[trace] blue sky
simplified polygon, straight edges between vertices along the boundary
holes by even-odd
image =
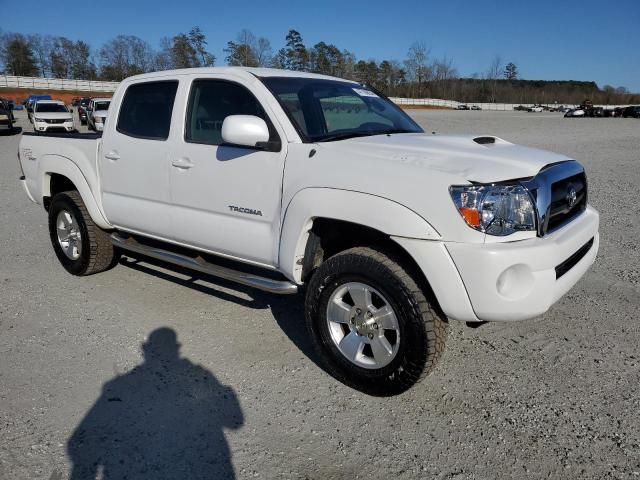
[[[478,1],[469,0],[369,1],[330,0],[314,1],[226,1],[204,0],[169,2],[146,0],[110,0],[99,2],[92,0],[57,2],[0,0],[1,28],[5,31],[59,35],[87,41],[96,48],[119,33],[138,35],[156,48],[161,37],[187,31],[198,24],[207,35],[210,49],[216,56],[218,65],[224,63],[223,47],[245,27],[258,36],[268,37],[275,51],[284,44],[284,37],[290,27],[300,31],[308,47],[322,40],[350,50],[360,59],[404,59],[409,45],[418,39],[427,43],[433,56],[452,58],[461,75],[466,76],[486,71],[492,59],[498,55],[517,64],[522,78],[593,80],[600,85],[623,86],[640,93],[640,0],[594,0]]]

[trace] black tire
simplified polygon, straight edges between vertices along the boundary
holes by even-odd
[[[49,207],[49,231],[52,244],[57,257],[64,268],[70,273],[77,276],[85,276],[105,271],[115,266],[120,256],[119,252],[115,249],[110,239],[109,234],[96,225],[91,218],[81,197],[77,191],[67,191],[56,194],[53,198]],[[59,213],[63,210],[70,212],[78,224],[82,247],[78,258],[74,260],[66,255],[59,242],[56,223]]]
[[[403,392],[421,380],[433,370],[443,354],[446,338],[447,323],[445,318],[429,300],[414,278],[398,259],[381,251],[365,247],[357,247],[339,253],[325,261],[313,274],[306,293],[305,314],[308,329],[324,367],[329,373],[342,382],[368,394],[380,396],[389,396]],[[331,337],[327,321],[327,306],[333,292],[348,282],[362,282],[372,287],[383,295],[394,310],[399,325],[400,337],[397,353],[390,364],[378,369],[364,368],[353,363],[342,354]]]

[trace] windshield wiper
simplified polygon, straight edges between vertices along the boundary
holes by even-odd
[[[377,133],[367,132],[343,132],[339,133],[328,135],[322,137],[315,141],[322,142],[342,140],[352,138],[374,135]]]
[[[399,129],[391,129],[389,130],[384,130],[372,132],[370,131],[362,132],[364,131],[356,132],[342,132],[330,135],[324,136],[315,141],[322,142],[342,140],[351,138],[369,136],[383,135],[401,133],[416,133],[409,130]]]

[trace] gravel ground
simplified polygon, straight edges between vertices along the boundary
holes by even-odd
[[[640,475],[639,366],[640,257],[637,188],[640,183],[640,122],[632,119],[563,119],[561,115],[505,112],[410,111],[425,128],[445,133],[490,133],[515,142],[562,152],[584,162],[590,178],[590,201],[601,213],[601,251],[594,267],[549,313],[533,321],[509,324],[489,324],[475,330],[452,322],[444,361],[433,375],[401,396],[384,399],[365,396],[337,382],[317,366],[302,326],[302,298],[279,298],[215,281],[198,280],[148,264],[127,262],[108,272],[86,278],[71,277],[60,267],[50,247],[44,210],[30,203],[19,186],[16,156],[19,135],[0,137],[0,285],[0,479],[66,479],[74,465],[81,479],[105,456],[103,478],[121,478],[137,469],[136,478],[225,478],[232,477],[277,479],[388,478],[484,479],[507,478],[636,478]],[[171,332],[176,332],[182,360],[170,357]],[[158,346],[167,355],[159,367],[152,352]],[[30,130],[22,112],[17,112],[22,126]]]

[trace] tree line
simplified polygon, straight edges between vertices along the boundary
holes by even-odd
[[[415,42],[409,47],[404,60],[385,59],[378,61],[371,59],[357,59],[354,53],[323,41],[311,46],[306,45],[300,32],[292,29],[286,35],[282,47],[274,51],[268,38],[255,36],[250,30],[242,29],[234,40],[228,41],[224,50],[224,63],[233,66],[268,67],[314,72],[355,80],[372,86],[387,95],[412,98],[439,98],[471,102],[529,103],[579,103],[587,97],[596,103],[640,103],[640,95],[631,94],[622,87],[605,86],[601,89],[593,82],[567,81],[563,82],[523,80],[519,78],[518,66],[513,62],[504,63],[499,56],[493,57],[486,71],[461,78],[452,58],[433,58],[425,42]],[[73,41],[65,37],[35,34],[6,33],[0,36],[0,58],[6,74],[89,80],[120,81],[129,76],[152,71],[180,68],[207,67],[216,65],[218,59],[209,51],[206,36],[196,25],[189,31],[162,38],[156,50],[149,43],[134,35],[118,35],[96,50],[82,40]]]

